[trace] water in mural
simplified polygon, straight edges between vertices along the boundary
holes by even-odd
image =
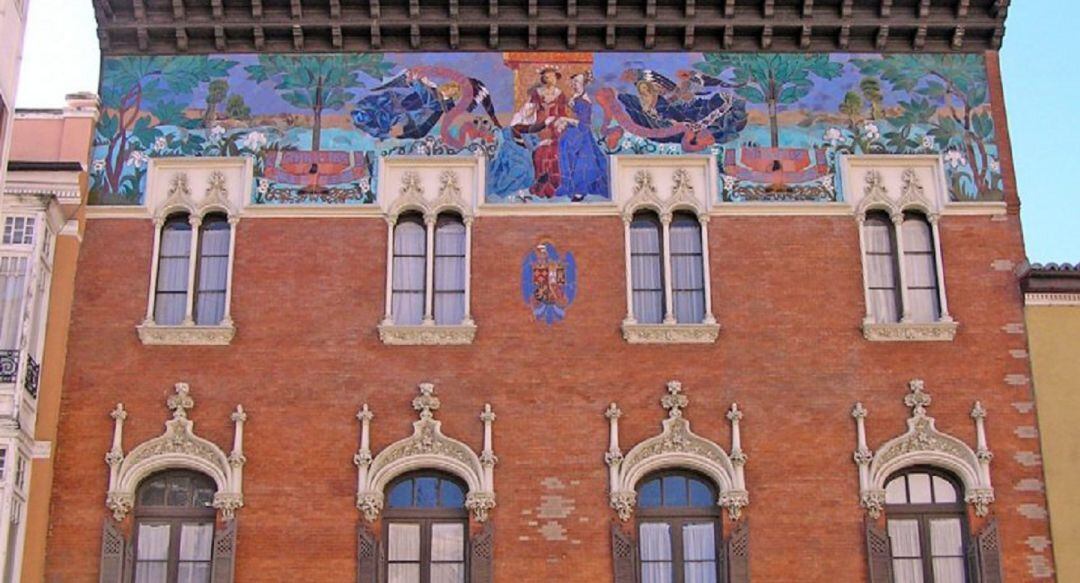
[[[610,201],[609,156],[616,154],[716,154],[720,179],[717,190],[724,201],[826,201],[842,199],[835,173],[839,154],[942,154],[954,200],[999,200],[1003,186],[982,55],[918,55],[630,53],[491,53],[110,57],[104,60],[101,89],[105,110],[96,132],[91,195],[95,204],[137,204],[142,201],[149,158],[169,156],[251,156],[256,164],[254,204],[369,204],[375,201],[375,162],[381,155],[482,156],[486,164],[486,203],[589,203]]]
[[[521,288],[523,298],[536,320],[551,324],[562,320],[566,314],[566,310],[576,297],[577,287],[577,273],[576,264],[573,254],[568,251],[561,256],[552,243],[544,242],[536,245],[523,261]]]

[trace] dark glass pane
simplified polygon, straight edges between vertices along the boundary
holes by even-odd
[[[701,481],[696,479],[689,479],[690,501],[690,505],[696,507],[711,507],[716,502],[708,485]]]
[[[638,497],[638,505],[644,508],[659,507],[661,504],[661,488],[659,479],[652,479],[645,483],[639,488]]]
[[[164,505],[165,497],[165,484],[163,480],[157,479],[144,484],[141,489],[140,504],[148,506],[159,506]]]
[[[415,507],[430,508],[436,507],[437,503],[437,486],[439,479],[432,477],[423,477],[415,479],[416,489]]]
[[[689,502],[688,497],[687,480],[682,476],[674,475],[663,477],[663,502],[664,506],[687,506]]]
[[[448,480],[442,480],[440,486],[440,506],[447,508],[460,508],[464,506],[464,494],[461,488],[455,483]]]
[[[199,481],[194,488],[194,506],[199,507],[210,507],[212,504],[214,495],[216,489],[214,485]]]
[[[191,500],[190,493],[190,479],[184,476],[174,476],[167,481],[166,494],[166,506],[188,506]]]
[[[399,508],[412,506],[413,480],[405,480],[395,485],[390,491],[388,498],[388,504],[390,508]]]

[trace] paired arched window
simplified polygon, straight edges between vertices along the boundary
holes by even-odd
[[[221,324],[227,317],[227,301],[232,237],[230,221],[224,214],[214,213],[193,221],[188,213],[178,213],[169,216],[161,227],[154,295],[153,320],[158,325],[176,326],[191,320],[196,325],[212,326]]]
[[[429,321],[437,325],[462,325],[467,319],[467,242],[466,227],[462,218],[454,213],[441,213],[431,226],[426,224],[422,214],[410,212],[400,216],[393,228],[390,314],[395,325],[418,325]]]
[[[966,516],[961,487],[954,476],[936,469],[923,467],[906,470],[891,477],[886,484],[886,507],[887,528],[891,547],[894,583],[965,583],[967,579],[965,563],[965,543],[968,539]]]
[[[629,227],[630,272],[633,317],[638,323],[647,324],[673,323],[700,324],[705,320],[707,311],[704,256],[701,224],[696,216],[687,212],[677,212],[673,214],[665,236],[664,225],[654,211],[640,211],[634,215]],[[666,264],[670,264],[670,282],[666,281]]]
[[[714,583],[721,580],[723,547],[719,524],[720,508],[717,504],[717,493],[710,481],[695,473],[678,471],[654,474],[641,482],[637,490],[637,510],[640,583]]]
[[[932,323],[942,320],[943,314],[934,230],[926,215],[915,211],[905,211],[897,224],[885,211],[871,210],[866,213],[863,228],[868,310],[868,316],[878,324],[906,322],[917,323]]]
[[[210,583],[211,575],[216,511],[212,505],[216,487],[213,481],[203,474],[187,471],[165,471],[148,477],[138,488],[134,513],[135,518],[134,583]]]
[[[384,571],[387,581],[398,583],[465,583],[468,579],[466,564],[466,542],[468,534],[468,512],[465,506],[466,486],[456,479],[440,473],[423,472],[406,475],[392,482],[386,489],[386,508],[383,515],[386,549]]]

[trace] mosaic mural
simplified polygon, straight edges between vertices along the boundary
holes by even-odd
[[[842,153],[942,153],[954,200],[1000,200],[1003,186],[982,55],[944,55],[633,53],[488,53],[111,57],[104,59],[101,92],[105,109],[95,136],[91,190],[94,204],[137,204],[142,201],[149,158],[167,156],[251,156],[256,168],[254,204],[371,204],[375,198],[375,160],[392,155],[461,155],[486,157],[487,204],[609,202],[609,155],[716,153],[722,183],[717,188],[723,201],[825,201],[842,199],[835,172]]]
[[[552,243],[544,242],[536,245],[523,261],[521,288],[523,299],[537,321],[541,321],[550,325],[563,319],[569,306],[575,300],[577,289],[577,273],[576,264],[573,254],[568,251],[561,255]]]

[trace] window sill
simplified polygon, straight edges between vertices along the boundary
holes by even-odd
[[[471,322],[459,325],[438,325],[432,324],[410,325],[397,325],[390,323],[383,323],[378,326],[379,337],[383,344],[390,345],[468,345],[473,343],[477,328],[475,324]]]
[[[215,326],[184,325],[166,326],[160,326],[153,323],[144,323],[136,327],[141,342],[145,345],[155,345],[220,346],[229,345],[234,337],[236,330],[234,325],[230,322]]]
[[[686,324],[640,324],[624,320],[622,327],[623,337],[626,342],[633,344],[710,344],[716,342],[720,329],[720,325],[716,323]]]
[[[888,342],[950,341],[954,340],[959,325],[951,320],[931,323],[876,323],[864,322],[862,328],[864,337],[869,341]]]

